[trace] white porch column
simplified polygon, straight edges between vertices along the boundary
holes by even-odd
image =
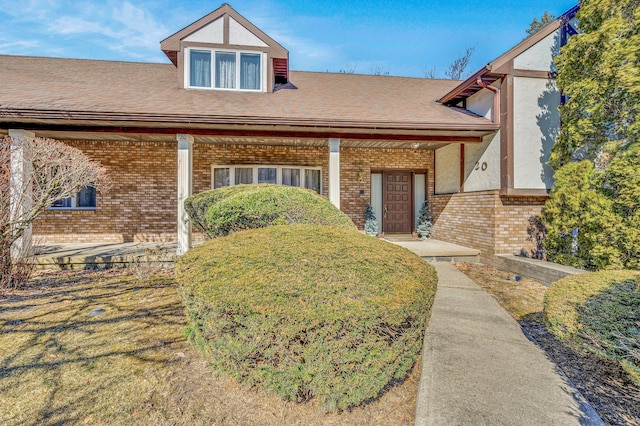
[[[340,207],[340,138],[329,138],[329,163],[328,190],[330,202],[339,209]]]
[[[177,213],[177,228],[178,240],[177,255],[181,255],[187,252],[191,247],[191,224],[187,213],[184,207],[184,200],[192,194],[192,165],[193,147],[194,137],[188,134],[176,134],[178,145],[178,168],[177,172],[178,178],[178,187],[177,200],[178,204]]]
[[[23,141],[35,138],[35,133],[20,129],[9,129],[8,134],[15,140],[20,141],[18,145],[13,147],[11,151],[10,168],[10,203],[11,221],[18,220],[25,217],[32,208],[32,188],[29,183],[31,179],[32,172],[32,167],[29,150],[24,148]],[[32,254],[32,226],[30,225],[24,231],[22,237],[14,242],[11,249],[11,257],[16,258],[28,256]]]

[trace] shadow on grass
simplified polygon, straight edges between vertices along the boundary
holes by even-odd
[[[51,425],[84,422],[116,422],[129,421],[136,408],[148,407],[156,390],[154,386],[170,373],[180,359],[175,353],[186,345],[183,334],[184,314],[172,278],[166,277],[142,284],[130,276],[82,273],[34,280],[29,288],[6,296],[0,308],[0,392],[4,414],[0,414],[0,424],[44,424]]]
[[[527,337],[545,351],[547,355],[569,379],[607,424],[638,424],[640,417],[640,388],[634,385],[625,371],[615,362],[601,358],[592,353],[584,351],[578,351],[559,340],[548,331],[540,315],[533,315],[519,323]]]

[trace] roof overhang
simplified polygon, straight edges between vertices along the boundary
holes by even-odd
[[[497,131],[499,126],[490,122],[469,126],[451,124],[368,122],[358,122],[343,120],[278,119],[271,117],[214,117],[154,116],[152,120],[145,114],[113,116],[107,119],[96,113],[42,111],[38,112],[13,110],[9,115],[6,110],[0,112],[0,129],[18,128],[32,131],[40,136],[61,139],[86,139],[81,135],[91,135],[90,139],[129,139],[128,135],[154,135],[155,139],[175,140],[175,134],[187,133],[204,140],[214,137],[247,138],[341,138],[359,140],[408,142],[412,141],[433,144],[464,143],[481,143],[483,137]]]

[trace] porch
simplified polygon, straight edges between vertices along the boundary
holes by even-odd
[[[67,243],[39,245],[34,247],[35,254],[34,258],[37,269],[86,270],[92,270],[116,268],[126,268],[150,265],[166,267],[172,267],[176,258],[177,242],[160,243],[156,242],[132,242],[128,243]],[[478,262],[480,251],[447,242],[432,239],[422,240],[406,235],[391,235],[384,238],[389,242],[402,246],[417,254],[428,261],[457,261]]]

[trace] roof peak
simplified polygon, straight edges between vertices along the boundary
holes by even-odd
[[[233,21],[266,46],[277,51],[277,56],[281,56],[288,57],[288,51],[281,45],[239,13],[231,6],[227,2],[218,7],[218,8],[188,25],[160,42],[161,49],[176,66],[177,64],[177,57],[182,45],[183,41],[193,41],[201,43],[209,43],[218,45],[227,44],[233,44],[230,40],[230,21]],[[206,34],[202,34],[202,37],[210,37],[213,33],[221,39],[213,41],[204,41],[199,38],[191,40],[187,40],[200,31],[208,32],[205,29],[216,22],[220,22],[219,28],[213,29]]]

